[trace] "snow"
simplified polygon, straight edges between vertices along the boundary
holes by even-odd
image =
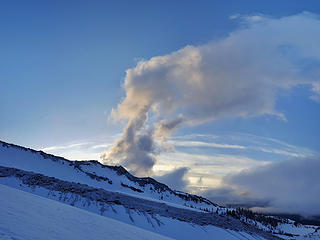
[[[47,176],[51,176],[66,181],[83,183],[93,187],[106,189],[110,191],[116,191],[133,195],[142,198],[151,198],[156,200],[160,200],[174,204],[177,204],[184,208],[188,206],[194,206],[190,209],[198,208],[196,209],[208,209],[211,211],[216,211],[216,207],[202,202],[195,203],[191,201],[187,201],[169,192],[160,192],[150,190],[151,185],[147,185],[144,187],[139,186],[136,182],[133,182],[123,175],[119,175],[111,169],[101,167],[101,165],[90,162],[88,165],[81,165],[80,168],[82,171],[69,165],[70,161],[63,160],[58,158],[53,160],[44,154],[23,148],[14,146],[9,144],[5,146],[0,141],[0,166],[16,168],[43,174]],[[102,177],[106,177],[112,181],[112,185],[105,181],[100,181],[90,178],[86,173],[91,173]],[[121,183],[125,184],[144,191],[143,193],[138,193],[122,186]]]
[[[251,235],[244,232],[228,230],[223,228],[210,225],[202,226],[167,217],[161,216],[157,214],[150,214],[142,213],[134,209],[128,209],[121,205],[105,205],[101,206],[99,202],[93,201],[88,201],[88,199],[81,198],[69,193],[61,194],[61,192],[44,190],[46,189],[39,187],[29,187],[22,184],[15,178],[5,178],[0,178],[1,183],[25,191],[47,198],[53,199],[57,201],[61,201],[66,204],[72,204],[72,206],[97,214],[129,224],[133,225],[137,227],[169,237],[176,239],[186,240],[190,239],[212,240],[210,239],[245,240],[265,239],[255,234]]]
[[[292,224],[280,224],[278,227],[278,229],[284,232],[296,235],[306,235],[314,232],[316,228],[315,226],[305,225],[301,225],[295,226]]]
[[[169,238],[120,222],[106,217],[101,216],[45,198],[2,185],[0,183],[0,239],[21,240],[60,240],[70,239],[85,240],[97,240],[102,239],[125,240],[133,240],[137,239],[146,240],[168,240]]]
[[[172,207],[184,209],[192,211],[201,212],[205,212],[205,211],[194,208],[189,207],[182,205],[169,202],[162,200],[155,199],[150,197],[148,197],[141,195],[133,194],[125,192],[119,191],[115,191],[115,192],[123,194],[137,198],[138,198],[151,201],[165,204]]]
[[[103,166],[95,162],[83,162],[79,165],[57,157],[0,142],[0,166],[16,168],[57,178],[65,181],[86,184],[95,188],[100,188],[123,196],[123,200],[129,197],[138,198],[142,204],[146,204],[143,208],[149,211],[141,211],[136,205],[130,206],[107,204],[87,199],[75,194],[49,190],[36,185],[32,186],[25,185],[18,179],[14,177],[0,177],[0,183],[37,195],[30,195],[44,201],[49,198],[52,206],[52,200],[59,201],[57,209],[63,209],[64,205],[77,213],[66,215],[62,221],[55,220],[53,215],[46,218],[44,214],[35,214],[43,208],[25,203],[33,207],[33,213],[29,213],[28,209],[20,208],[24,204],[18,197],[6,196],[9,188],[0,190],[0,239],[33,239],[74,239],[70,234],[79,234],[87,239],[97,239],[104,234],[112,236],[100,229],[108,230],[103,224],[113,226],[108,221],[119,220],[116,225],[127,224],[139,230],[143,229],[160,235],[182,240],[195,239],[231,239],[264,239],[254,231],[249,234],[241,230],[235,231],[228,229],[222,225],[215,226],[215,224],[203,226],[192,223],[191,218],[199,213],[205,214],[203,208],[215,213],[217,206],[201,201],[192,201],[181,198],[170,190],[155,190],[152,184],[141,185],[133,178],[118,174],[114,169]],[[294,239],[320,239],[315,226],[306,226],[302,225],[297,227],[292,223],[282,224],[274,228],[249,219],[247,223],[267,231],[272,231],[275,235],[285,239],[292,239],[280,233],[298,234]],[[176,213],[185,212],[182,220],[167,214],[163,214],[163,208],[170,208]],[[39,231],[40,238],[30,237],[32,226],[28,227],[28,223],[34,220],[40,222],[33,226],[34,231]],[[87,221],[80,217],[74,217],[80,215],[79,211],[93,216],[94,219],[99,218],[98,224],[96,220]],[[219,206],[219,215],[224,213],[227,209]],[[157,239],[159,238],[145,238],[135,237],[131,239]],[[147,212],[158,207],[160,211]],[[91,228],[95,230],[94,234],[89,236]],[[5,225],[6,219],[11,220],[10,224]],[[55,211],[62,215],[65,210]],[[122,230],[112,227],[112,231]],[[61,233],[64,237],[59,238],[58,233]],[[139,189],[144,192],[136,192],[135,189]],[[11,213],[3,209],[11,210],[15,212]],[[77,228],[78,225],[88,227]],[[53,214],[49,209],[47,214]],[[35,205],[38,200],[32,201]],[[121,239],[130,239],[125,236]],[[67,204],[74,206],[70,208]],[[48,202],[43,205],[50,205]],[[66,220],[66,224],[62,224]],[[110,239],[118,239],[113,237]]]

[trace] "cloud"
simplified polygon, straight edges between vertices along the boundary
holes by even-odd
[[[262,21],[267,17],[261,14],[255,15],[248,15],[234,14],[229,17],[229,19],[234,20],[239,20],[239,18],[242,22],[243,23],[250,23],[255,22]]]
[[[304,155],[301,153],[290,152],[285,150],[279,149],[270,148],[258,147],[254,147],[254,149],[260,151],[268,153],[278,154],[279,155],[285,155],[293,157],[299,157]]]
[[[61,145],[50,146],[39,148],[44,152],[64,157],[70,160],[98,160],[101,153],[101,149],[105,149],[111,147],[113,144],[115,139],[116,139],[120,136],[117,134],[115,135],[110,135],[107,137],[101,138],[87,139],[86,138],[87,142],[80,140],[77,142],[73,141],[73,142],[62,143]]]
[[[228,144],[222,144],[209,142],[197,141],[171,141],[171,142],[174,146],[185,147],[209,147],[218,148],[235,149],[246,149],[246,147],[245,146]]]
[[[172,137],[173,140],[181,143],[184,148],[177,148],[175,152],[168,152],[160,155],[155,170],[160,171],[169,171],[174,167],[188,167],[189,171],[186,177],[189,181],[186,190],[193,193],[204,196],[222,205],[235,205],[253,208],[259,208],[259,210],[270,211],[283,210],[285,209],[275,208],[274,202],[267,193],[265,195],[257,194],[252,194],[248,189],[237,187],[237,181],[232,182],[228,182],[226,175],[235,176],[241,171],[247,169],[264,169],[268,166],[273,166],[273,163],[278,163],[284,161],[292,161],[293,156],[302,159],[312,159],[317,153],[311,150],[291,145],[285,142],[276,139],[257,136],[250,134],[243,134],[239,133],[230,135],[191,135]],[[210,147],[211,141],[217,142],[223,146],[234,145],[244,146],[246,148],[222,148]],[[256,174],[249,182],[259,181],[260,174]],[[307,171],[302,168],[301,172]],[[187,150],[192,147],[192,151]],[[284,180],[288,176],[283,176]],[[303,190],[298,194],[303,194]],[[206,149],[202,148],[206,145]]]
[[[222,186],[224,187],[214,188],[210,188],[201,192],[202,195],[216,203],[223,206],[229,206],[233,207],[235,206],[239,206],[247,208],[264,208],[269,206],[269,201],[265,199],[258,197],[254,197],[250,196],[247,192],[239,192],[233,188],[229,186]]]
[[[320,103],[320,83],[316,82],[318,83],[314,83],[313,86],[312,91],[314,92],[314,96],[313,94],[310,98],[315,101]]]
[[[131,120],[125,130],[121,139],[116,142],[114,146],[111,147],[109,151],[103,153],[101,156],[105,164],[114,165],[122,164],[136,174],[141,175],[150,175],[151,170],[155,163],[156,147],[154,141],[152,137],[152,132],[148,131],[141,133],[137,134],[137,131],[140,130],[145,121],[145,119],[137,118]],[[146,118],[146,113],[142,117]]]
[[[183,126],[193,125],[228,117],[253,117],[268,114],[285,120],[285,116],[275,108],[278,93],[296,86],[307,85],[314,88],[313,93],[317,92],[315,86],[319,85],[320,33],[320,21],[317,15],[306,13],[280,18],[272,18],[261,16],[248,18],[245,26],[231,33],[225,39],[198,46],[187,46],[168,55],[154,57],[149,60],[142,60],[133,68],[127,70],[123,86],[127,95],[112,113],[114,119],[128,119],[128,124],[121,139],[108,151],[102,154],[102,160],[107,163],[115,163],[122,164],[131,170],[146,173],[151,172],[153,167],[156,162],[157,148],[155,143],[157,139],[165,139],[183,123]]]
[[[187,151],[191,147],[193,151],[201,149],[202,154],[205,151],[210,154],[225,153],[237,155],[254,156],[258,154],[264,159],[271,161],[271,156],[279,160],[284,160],[289,158],[287,157],[309,157],[317,153],[307,148],[298,147],[276,139],[258,136],[250,134],[240,133],[232,133],[234,134],[220,135],[195,135],[197,134],[172,137],[168,141],[168,143],[180,149],[183,147],[183,150]]]
[[[91,143],[76,143],[74,144],[65,145],[55,146],[47,147],[40,149],[43,151],[47,152],[51,151],[64,150],[68,149],[81,147],[86,146]]]
[[[260,161],[243,156],[227,154],[207,154],[209,155],[201,154],[192,154],[184,152],[174,151],[176,152],[167,152],[158,157],[158,161],[154,168],[154,172],[158,173],[169,172],[176,168],[183,168],[187,167],[189,170],[185,178],[189,180],[187,188],[189,192],[199,193],[199,190],[203,189],[214,188],[221,186],[223,177],[229,173],[236,173],[244,169],[269,164],[265,161]],[[201,177],[202,181],[198,182]]]
[[[210,190],[203,193],[213,200],[218,200],[225,203],[240,204],[245,203],[262,211],[280,212],[306,215],[308,216],[320,214],[320,207],[319,203],[320,195],[320,189],[319,185],[320,179],[319,171],[320,167],[320,157],[288,160],[278,163],[274,163],[233,174],[226,176],[224,180],[225,186],[221,188]]]
[[[186,174],[188,173],[189,169],[185,167],[180,168],[176,169],[168,173],[161,176],[155,176],[155,179],[160,182],[164,183],[170,187],[176,190],[185,191],[186,186],[190,183],[189,182],[185,177]]]
[[[160,139],[163,141],[167,140],[168,136],[169,138],[173,132],[183,123],[184,119],[184,118],[181,114],[178,118],[171,120],[163,119],[165,120],[160,121],[160,123],[156,124],[154,128],[155,128],[154,136],[156,139]]]
[[[92,146],[92,149],[99,149],[104,148],[104,149],[112,146],[114,144],[110,143],[106,143],[108,144],[100,144]]]

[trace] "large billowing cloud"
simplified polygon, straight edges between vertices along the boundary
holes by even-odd
[[[233,174],[226,177],[224,181],[226,185],[222,188],[210,190],[203,193],[213,200],[231,204],[246,204],[247,206],[259,208],[264,211],[268,211],[301,214],[306,215],[320,215],[320,209],[319,201],[320,197],[320,187],[318,183],[320,182],[320,176],[319,172],[320,166],[320,157],[315,157],[311,158],[297,159],[284,161],[279,163],[273,163],[267,166],[255,168],[249,170],[245,170],[237,174]]]
[[[113,147],[102,155],[103,161],[107,163],[118,163],[124,165],[136,173],[145,174],[149,173],[156,162],[156,156],[159,152],[155,143],[156,140],[164,140],[178,127],[198,124],[224,117],[251,117],[267,114],[276,116],[283,119],[286,117],[275,108],[278,92],[300,85],[307,85],[313,93],[309,96],[316,101],[319,97],[320,57],[320,21],[318,16],[308,13],[276,19],[260,16],[256,18],[247,18],[243,27],[231,33],[226,38],[200,46],[187,46],[173,53],[163,56],[154,57],[149,60],[140,61],[136,67],[127,70],[124,85],[126,96],[111,114],[116,119],[128,119],[128,124],[121,139],[117,141]]]

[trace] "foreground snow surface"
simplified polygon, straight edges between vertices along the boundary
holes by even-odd
[[[149,239],[160,240],[171,239],[118,221],[105,217],[101,216],[48,199],[43,198],[29,193],[5,186],[0,184],[0,239],[13,240],[35,240],[39,239],[54,240],[64,239],[89,240],[110,239],[115,240],[130,239],[134,240],[138,239],[145,240]]]

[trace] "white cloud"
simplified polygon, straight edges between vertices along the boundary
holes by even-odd
[[[239,20],[239,19],[243,21],[241,22],[247,22],[249,23],[261,21],[267,18],[267,17],[261,14],[251,15],[244,15],[238,14],[234,14],[230,16],[229,19],[234,20]]]
[[[51,151],[64,150],[75,148],[88,145],[90,143],[77,143],[73,144],[63,145],[56,146],[46,147],[41,149],[42,151],[47,152]]]
[[[314,158],[294,159],[272,164],[243,171],[239,173],[230,175],[225,178],[225,183],[237,193],[241,192],[253,199],[263,199],[268,202],[267,207],[268,212],[272,210],[278,212],[296,213],[308,215],[313,215],[320,214],[320,207],[319,203],[320,193],[320,189],[319,185],[320,179],[319,171],[320,167],[320,157],[312,157]]]
[[[120,136],[117,134],[115,135],[111,135],[106,138],[101,138],[91,139],[86,142],[79,140],[78,142],[74,141],[70,143],[64,143],[60,145],[46,147],[39,149],[47,153],[53,154],[57,156],[61,156],[71,160],[98,160],[100,157],[101,149],[105,149],[111,147],[113,144],[113,140]]]
[[[292,157],[302,157],[305,155],[301,153],[299,153],[291,152],[280,149],[269,148],[268,150],[268,148],[260,147],[254,147],[253,149],[264,152],[269,153],[277,154],[280,155],[284,155]]]
[[[313,86],[312,91],[314,92],[314,96],[313,94],[310,98],[315,101],[320,103],[320,83],[318,82],[316,83],[314,83]]]
[[[167,143],[172,144],[175,146],[184,147],[208,147],[219,148],[236,149],[246,149],[246,147],[245,146],[228,144],[222,144],[209,142],[197,141],[170,141]]]
[[[110,143],[106,144],[101,144],[92,146],[93,149],[101,149],[101,148],[105,149],[110,147],[114,144],[113,143]]]
[[[233,133],[235,134],[223,135],[198,135],[196,134],[192,135],[180,136],[171,138],[167,143],[177,147],[193,148],[195,149],[203,147],[217,149],[215,150],[224,149],[237,150],[237,153],[244,155],[248,155],[252,153],[258,152],[263,153],[271,153],[269,154],[279,155],[279,160],[288,159],[282,157],[305,157],[312,156],[317,153],[309,149],[296,146],[287,143],[276,139],[258,136],[250,134],[240,133]],[[264,159],[268,159],[268,155],[266,155]]]
[[[247,149],[258,151],[262,151],[262,152],[275,154],[280,156],[281,155],[291,157],[297,157],[304,158],[316,155],[318,153],[317,152],[310,149],[293,145],[280,140],[268,137],[263,137],[250,134],[239,134],[237,135],[230,136],[237,139],[242,142],[246,142],[249,145]],[[284,159],[282,158],[278,160],[284,160],[288,158]]]
[[[121,139],[108,151],[101,156],[106,163],[114,163],[123,164],[132,170],[149,172],[157,161],[157,154],[155,142],[154,128],[162,123],[177,122],[180,127],[179,117],[184,126],[193,125],[228,117],[251,117],[269,114],[285,120],[285,116],[275,108],[279,91],[285,90],[302,85],[313,86],[316,93],[319,82],[317,65],[307,63],[320,61],[320,21],[317,15],[306,13],[296,15],[279,18],[271,18],[260,15],[247,17],[245,26],[231,33],[225,39],[199,46],[188,46],[167,55],[154,57],[148,60],[142,60],[133,68],[127,70],[124,85],[126,95],[122,102],[112,112],[112,116],[117,119],[128,119],[128,124]],[[152,122],[148,122],[152,113],[154,117]],[[171,129],[165,132],[171,134]]]
[[[229,19],[233,20],[238,18],[242,15],[238,14],[234,14],[230,16],[229,15]]]

